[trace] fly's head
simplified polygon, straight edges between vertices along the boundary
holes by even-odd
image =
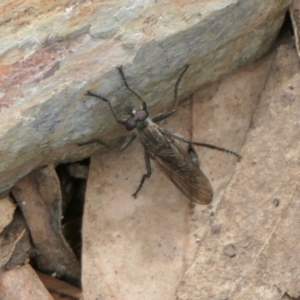
[[[149,115],[148,111],[144,109],[141,109],[137,111],[133,110],[130,114],[130,116],[125,123],[126,128],[127,130],[131,130],[135,129],[138,125],[139,123],[143,122],[147,119]]]

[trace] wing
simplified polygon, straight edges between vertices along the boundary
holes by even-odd
[[[165,174],[175,185],[179,190],[193,202],[204,205],[211,203],[213,196],[213,190],[209,181],[205,175],[193,161],[191,157],[169,136],[165,133],[163,133],[170,143],[166,143],[161,147],[153,151],[146,147],[146,151],[152,154],[150,156]]]

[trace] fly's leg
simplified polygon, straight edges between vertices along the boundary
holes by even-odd
[[[115,112],[112,107],[111,102],[111,101],[100,95],[95,94],[89,91],[88,90],[87,95],[100,99],[104,101],[108,104],[110,110],[114,118],[119,124],[126,125],[126,120],[121,120],[117,118],[119,117],[117,117]]]
[[[200,167],[200,164],[198,155],[193,146],[191,143],[189,143],[188,148],[188,154],[193,162],[193,163],[199,167]]]
[[[154,122],[157,122],[162,120],[170,116],[175,113],[176,110],[178,105],[178,88],[181,81],[183,77],[183,76],[187,70],[189,66],[188,64],[187,64],[179,76],[176,82],[174,92],[174,106],[173,110],[158,114],[158,115],[152,118],[153,123]]]
[[[130,88],[128,84],[122,68],[122,66],[116,68],[119,70],[119,71],[125,85],[128,91],[129,91],[134,95],[142,102],[143,106],[143,111],[144,109],[147,113],[148,112],[147,105],[146,103],[140,95],[131,88]]]
[[[172,135],[171,136],[186,143],[192,144],[193,145],[200,146],[216,150],[226,152],[240,158],[240,155],[237,153],[231,150],[221,147],[205,143],[201,143],[192,141],[182,135],[178,134],[179,133],[174,133],[165,129],[161,129],[163,128],[160,129],[168,135]]]
[[[115,148],[110,145],[106,142],[100,139],[95,139],[87,142],[79,143],[76,145],[82,146],[91,144],[96,143],[100,144],[106,147],[116,151],[122,151],[127,148],[136,137],[136,135],[134,132],[128,136],[125,140],[124,144],[118,149]],[[87,94],[87,95],[95,97],[100,99],[108,103],[109,107],[110,110],[115,120],[119,123],[126,126],[127,121],[118,119],[112,107],[110,100],[107,99],[101,96],[88,91]]]
[[[187,151],[188,151],[188,154],[195,165],[199,168],[200,168],[200,163],[198,155],[194,147],[191,143],[189,143]],[[190,199],[189,207],[190,209],[194,209],[196,205],[196,203],[191,200]]]
[[[136,137],[137,136],[135,132],[134,132],[128,136],[127,137],[124,142],[122,146],[118,149],[111,146],[106,142],[100,139],[97,139],[90,141],[82,143],[78,143],[79,147],[80,146],[88,145],[94,143],[98,143],[111,149],[117,151],[122,151],[128,147],[134,140]]]
[[[190,157],[193,163],[199,168],[200,168],[199,158],[198,155],[193,146],[191,143],[189,143],[188,147],[187,151],[188,149],[188,154]],[[190,209],[191,209],[195,208],[196,204],[197,203],[194,203],[191,199],[189,205]]]
[[[151,164],[149,155],[147,151],[146,150],[144,151],[145,159],[146,169],[147,173],[143,175],[140,183],[137,189],[133,195],[131,196],[134,196],[136,198],[138,193],[141,189],[146,179],[150,177],[152,173],[151,168]]]

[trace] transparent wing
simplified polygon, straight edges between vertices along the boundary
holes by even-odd
[[[213,190],[209,180],[189,156],[174,140],[164,133],[165,137],[170,141],[166,144],[153,152],[146,148],[152,158],[158,166],[165,174],[177,187],[185,195],[194,202],[200,204],[207,204],[211,203],[213,196]]]

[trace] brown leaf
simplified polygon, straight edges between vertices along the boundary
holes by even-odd
[[[61,195],[59,182],[53,166],[49,166],[35,171],[31,173],[19,181],[12,189],[12,193],[20,207],[26,220],[30,233],[32,242],[34,246],[35,252],[34,260],[40,270],[48,273],[55,274],[58,278],[62,278],[77,285],[80,285],[80,266],[73,252],[63,237],[61,230]]]
[[[13,269],[0,274],[0,299],[3,300],[49,300],[53,300],[49,293],[38,277],[35,272],[30,265],[26,265],[18,269]]]
[[[0,235],[0,250],[1,248],[0,257],[0,269],[6,270],[28,263],[30,246],[28,232],[26,224],[23,217],[18,209],[14,215],[13,219],[10,224],[6,226]]]
[[[289,44],[282,45],[274,51],[275,56],[262,97],[252,122],[242,153],[242,159],[238,165],[219,208],[215,215],[217,222],[222,225],[221,230],[218,235],[207,235],[198,252],[196,260],[184,277],[177,291],[177,299],[183,300],[192,299],[262,299],[280,300],[285,294],[298,299],[300,293],[299,256],[300,248],[299,244],[300,212],[299,200],[300,196],[299,148],[300,134],[299,126],[300,114],[300,72],[299,59],[291,40]],[[225,249],[228,244],[234,245],[235,257],[227,256]]]
[[[82,291],[78,288],[63,281],[43,273],[36,271],[39,277],[51,294],[53,295],[55,294],[54,298],[56,299],[55,297],[67,300],[68,299],[72,299],[76,300],[81,298],[82,296]]]

